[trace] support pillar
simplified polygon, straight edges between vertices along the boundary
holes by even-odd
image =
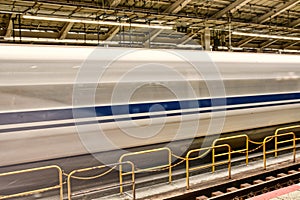
[[[210,38],[211,36],[209,28],[207,28],[209,27],[205,28],[203,35],[203,44],[204,50],[209,51],[211,51],[210,42],[211,39]]]

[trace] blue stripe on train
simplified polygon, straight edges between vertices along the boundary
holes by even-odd
[[[105,123],[119,121],[117,122],[123,121],[134,120],[138,120],[150,118],[149,114],[144,116],[133,117],[129,118],[127,117],[115,119],[96,120],[86,121],[87,122],[69,123],[57,124],[33,126],[25,127],[12,128],[4,129],[0,129],[0,133],[4,133],[18,131],[35,130],[40,129],[57,128],[64,127],[68,127],[78,125],[84,125],[100,123]],[[204,113],[215,112],[224,111],[224,109],[206,109],[208,110],[194,111],[184,112],[180,112],[163,115],[159,114],[155,115],[151,115],[151,118],[165,117],[165,116],[169,117],[174,116],[186,115],[193,114]],[[300,101],[295,101],[297,102],[281,103],[273,103],[260,105],[246,106],[225,109],[228,111],[235,110],[239,110],[255,108],[259,108],[273,106],[279,106],[288,105],[299,104],[300,102]]]
[[[214,106],[215,107],[227,105],[229,106],[236,105],[240,105],[252,103],[269,103],[278,101],[289,100],[300,100],[300,93],[290,93],[286,94],[279,94],[263,95],[249,96],[235,97],[221,98],[207,99],[193,100],[175,101],[161,102],[141,103],[125,105],[102,106],[94,107],[87,107],[72,109],[71,108],[65,109],[57,109],[38,111],[17,112],[13,113],[0,113],[0,125],[11,124],[26,123],[47,121],[52,120],[59,120],[72,119],[75,112],[75,118],[84,118],[98,116],[96,117],[129,114],[133,114],[142,113],[155,112],[155,110],[151,110],[156,103],[165,109],[163,110],[170,111],[183,110],[197,108],[206,108]]]

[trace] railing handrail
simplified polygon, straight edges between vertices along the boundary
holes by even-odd
[[[212,171],[214,172],[215,166],[221,164],[228,164],[228,177],[231,178],[231,146],[228,144],[222,144],[220,145],[213,146],[209,147],[206,147],[198,149],[190,150],[186,155],[186,189],[188,190],[190,187],[189,174],[190,172],[189,161],[194,159],[190,159],[190,155],[193,153],[194,153],[206,150],[212,150],[212,163],[207,165],[198,167],[193,169],[194,170],[201,169],[205,168],[212,167]],[[228,148],[228,159],[227,161],[217,162],[216,164],[215,159],[216,155],[218,155],[219,154],[215,154],[215,149],[222,148],[223,148],[226,147]]]
[[[246,157],[245,161],[247,166],[249,162],[249,140],[250,142],[249,136],[245,134],[241,134],[241,135],[232,136],[221,138],[217,138],[219,139],[214,140],[213,145],[214,147],[217,143],[218,142],[223,141],[236,139],[240,138],[244,138],[246,139],[245,144],[245,149],[243,149],[230,152],[233,153],[237,153],[243,151],[245,151]]]
[[[294,132],[287,132],[279,134],[280,131],[292,129],[296,128],[300,128],[299,124],[294,126],[284,127],[276,129],[274,135],[265,137],[263,142],[259,142],[251,141],[248,135],[244,134],[222,138],[215,139],[211,147],[207,147],[191,150],[186,153],[185,157],[181,157],[174,154],[170,148],[166,147],[135,152],[132,152],[121,155],[118,163],[111,164],[73,170],[70,174],[65,174],[67,178],[68,199],[71,200],[71,179],[88,180],[98,178],[107,174],[119,166],[119,176],[120,180],[119,185],[120,189],[120,193],[123,193],[123,176],[131,174],[131,179],[133,198],[134,200],[136,195],[135,186],[135,174],[141,172],[159,169],[162,170],[169,169],[169,183],[172,183],[172,168],[185,161],[186,163],[186,187],[188,190],[190,186],[189,181],[189,176],[191,171],[212,167],[212,172],[215,172],[215,166],[228,163],[228,177],[231,178],[231,171],[232,153],[243,153],[245,150],[246,158],[246,163],[248,166],[249,152],[254,151],[249,149],[249,143],[259,144],[261,145],[253,150],[255,151],[259,148],[263,147],[263,155],[264,169],[266,169],[267,154],[275,153],[275,157],[277,157],[279,151],[293,149],[293,161],[296,162],[296,141],[300,140]],[[60,200],[63,200],[63,171],[58,165],[51,165],[49,166],[39,167],[28,169],[9,172],[4,173],[0,173],[0,177],[28,173],[50,169],[57,169],[58,173],[58,185],[48,187],[9,195],[4,195],[0,196],[0,200],[34,194],[44,192],[51,190],[59,189]],[[168,155],[168,163],[151,167],[136,170],[136,167],[132,161],[123,161],[124,158],[132,156],[154,153],[160,151],[167,151]],[[198,166],[190,169],[189,162],[203,157],[204,156],[190,157],[192,153],[200,152],[206,150],[207,152],[212,151],[212,163],[207,165]],[[246,140],[245,149],[233,150],[229,143],[217,145],[217,142],[236,139],[244,137]],[[111,169],[99,175],[90,177],[78,177],[74,174],[92,170],[105,168],[106,167],[111,167]],[[267,151],[266,146],[267,143],[273,140],[275,138],[275,143],[274,150]],[[226,156],[229,155],[226,161],[215,162],[216,157]],[[292,142],[292,146],[277,149],[279,144],[287,143]],[[228,152],[216,154],[216,149],[222,148],[227,147]],[[182,160],[178,163],[172,167],[172,156],[173,156]],[[131,166],[131,171],[123,173],[123,165],[127,164]],[[291,136],[293,137],[282,141],[278,141],[278,138],[285,136]]]
[[[56,169],[58,173],[58,185],[32,190],[18,193],[9,195],[4,195],[0,196],[0,199],[7,199],[12,198],[25,196],[34,194],[39,193],[46,192],[50,190],[52,190],[59,189],[60,191],[59,196],[60,200],[63,200],[63,177],[62,179],[63,174],[62,170],[59,166],[55,165],[48,165],[50,166],[39,167],[22,170],[15,171],[2,173],[1,172],[0,177],[14,175],[25,173],[29,173],[39,171],[49,170],[52,169]]]
[[[293,162],[297,161],[296,160],[296,140],[297,140],[296,136],[294,132],[288,132],[286,133],[278,134],[270,136],[265,137],[263,143],[263,155],[264,169],[265,171],[267,167],[266,163],[267,159],[267,154],[274,153],[276,158],[278,154],[276,154],[280,151],[286,150],[293,149]],[[266,148],[266,144],[272,140],[275,139],[275,146],[273,151],[269,151],[267,152]],[[286,143],[289,142],[293,142],[293,146],[288,148],[278,149],[278,144]],[[285,141],[278,142],[278,137],[288,136],[291,135],[292,135],[293,139],[283,140]]]
[[[277,135],[279,131],[292,129],[299,128],[300,128],[300,125],[295,125],[291,126],[278,128],[276,129],[274,135]],[[277,143],[278,145],[277,137],[275,137],[275,151],[277,148]],[[275,157],[279,156],[278,155],[278,152],[275,152]]]
[[[135,170],[135,173],[138,173],[142,171],[147,171],[147,169],[150,170],[163,168],[167,167],[169,170],[169,183],[173,182],[172,181],[172,152],[170,148],[166,147],[164,147],[155,149],[141,151],[135,152],[131,152],[124,154],[119,158],[119,162],[121,163],[125,157],[140,155],[153,153],[163,151],[167,151],[168,153],[168,164],[163,165],[159,165],[155,167],[150,168],[146,168],[139,170]],[[120,185],[122,185],[123,179],[123,175],[127,175],[123,173],[122,165],[120,165],[119,168],[119,173]],[[120,186],[120,193],[123,193],[123,188],[124,187]]]
[[[122,162],[105,165],[101,165],[93,167],[85,168],[74,170],[70,173],[68,174],[67,179],[67,184],[68,200],[71,200],[72,198],[71,179],[74,178],[73,174],[84,172],[93,170],[97,169],[101,169],[110,167],[111,169],[99,175],[89,178],[90,179],[95,179],[105,175],[109,173],[114,169],[119,166],[126,165],[130,165],[131,167],[131,174],[132,178],[131,182],[132,186],[133,200],[135,200],[136,196],[135,185],[135,176],[134,165],[133,163],[129,161],[124,161],[126,162]],[[118,186],[123,188],[124,183],[123,182],[115,186],[116,187]],[[75,177],[75,179],[88,180],[80,177],[81,178],[79,178]],[[123,192],[124,191],[120,192],[123,193]]]

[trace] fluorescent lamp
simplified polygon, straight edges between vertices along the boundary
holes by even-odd
[[[0,13],[7,14],[22,14],[24,13],[13,11],[6,11],[0,10]]]
[[[194,49],[198,48],[202,48],[202,46],[200,45],[195,45],[183,44],[180,44],[176,45],[176,47],[181,48],[196,48]]]
[[[121,41],[123,42],[117,41],[101,41],[95,40],[69,39],[65,39],[45,38],[38,38],[26,37],[22,37],[21,40],[25,42],[40,42],[59,43],[79,43],[92,44],[111,45],[129,44],[142,45],[143,43],[144,42],[139,42]],[[171,43],[156,43],[154,42],[150,44],[156,45],[173,46],[171,47],[186,48],[188,47],[193,48],[201,48],[201,46],[199,45],[178,45]],[[4,37],[4,40],[9,41],[20,40],[20,37],[14,37],[16,38],[10,37]]]
[[[46,32],[50,33],[54,33],[54,31],[50,30],[44,30],[30,29],[19,29],[17,28],[12,30],[16,31],[29,32],[37,32],[48,33]]]
[[[111,41],[107,41],[89,40],[84,40],[78,39],[80,40],[72,39],[65,39],[59,40],[61,39],[47,38],[36,38],[26,37],[22,37],[21,40],[23,41],[32,42],[43,42],[60,43],[78,43],[95,44],[102,44],[113,45],[117,45],[120,43],[118,42]],[[13,41],[14,39],[13,37],[4,37],[4,40],[11,41]],[[19,37],[15,37],[15,41],[20,39]]]
[[[89,24],[108,25],[120,26],[133,27],[145,28],[164,29],[168,29],[170,30],[174,28],[171,26],[167,26],[151,24],[147,24],[131,23],[120,22],[106,21],[97,20],[97,21],[88,20],[74,19],[65,18],[47,17],[39,16],[23,15],[23,18],[26,19],[40,20],[51,21],[69,22],[78,23]]]
[[[260,34],[253,33],[239,32],[233,31],[232,34],[235,35],[247,36],[254,37],[260,37],[265,38],[276,39],[289,40],[293,40],[300,41],[300,37],[296,37],[284,36],[276,35]]]
[[[297,50],[284,49],[280,50],[279,51],[279,52],[290,53],[300,53],[300,51],[298,50]]]
[[[244,49],[245,48],[239,47],[231,47],[232,50],[240,51]],[[228,50],[229,48],[225,46],[218,46],[218,49],[221,50]]]

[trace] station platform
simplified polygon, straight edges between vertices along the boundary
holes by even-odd
[[[169,199],[175,197],[179,195],[195,192],[200,188],[204,188],[210,185],[216,185],[221,182],[228,182],[233,181],[238,178],[244,177],[249,175],[254,174],[260,171],[264,171],[262,162],[259,158],[258,160],[250,162],[247,167],[245,163],[233,166],[232,167],[232,179],[228,179],[228,173],[227,169],[219,169],[214,173],[206,172],[196,175],[190,176],[191,188],[188,190],[186,190],[186,181],[184,177],[174,180],[170,184],[166,182],[162,183],[156,183],[156,180],[164,177],[156,177],[155,175],[151,177],[153,183],[151,186],[141,187],[136,188],[136,200],[156,200]],[[257,196],[246,200],[295,200],[300,199],[300,184],[296,184],[291,186]],[[292,162],[291,155],[290,154],[286,155],[281,155],[276,158],[273,157],[268,159],[268,165],[271,169],[273,166],[279,166],[284,167]],[[88,199],[92,200],[129,200],[133,199],[131,190],[127,190],[124,194],[117,193],[110,195],[99,197],[94,197]],[[59,199],[59,196],[49,196],[45,197],[38,195],[24,199],[29,200],[36,199],[43,200],[54,200]],[[143,178],[138,180],[136,184],[143,185],[143,182],[149,182],[149,180],[143,180]],[[174,176],[184,173],[183,171],[174,172]],[[74,199],[87,199],[82,197],[78,197]],[[298,158],[297,161],[298,164],[300,161]],[[162,175],[167,177],[167,173],[164,175]],[[66,195],[63,199],[67,199]],[[297,153],[300,153],[298,150]]]
[[[269,136],[261,143],[254,143],[259,146],[249,151],[249,139],[247,135],[242,135],[234,138],[241,137],[246,138],[245,149],[232,149],[229,144],[217,145],[200,149],[191,150],[183,157],[177,156],[167,147],[130,153],[122,155],[117,163],[86,168],[76,169],[70,172],[66,172],[59,166],[53,165],[5,173],[2,176],[14,175],[24,173],[33,173],[37,171],[46,170],[50,169],[56,171],[55,179],[58,184],[37,190],[33,190],[17,194],[11,194],[10,197],[21,196],[27,196],[22,199],[36,199],[43,200],[62,199],[75,200],[79,199],[100,200],[163,200],[180,200],[185,199],[210,200],[236,199],[236,198],[253,200],[268,199],[300,199],[300,179],[300,158],[296,156],[300,154],[299,147],[296,143],[300,138],[296,138],[293,132],[277,134],[277,137],[285,136],[284,141],[276,141],[277,146],[286,142],[293,142],[293,146],[281,147],[274,150],[267,150],[266,145],[274,136]],[[134,155],[142,155],[162,151],[167,152],[169,163],[148,168],[139,168],[139,165],[129,161],[128,157]],[[212,164],[202,163],[198,160],[202,156],[192,157],[189,155],[208,149],[214,149],[212,152]],[[228,152],[216,152],[215,149],[226,147]],[[54,192],[46,194],[49,190],[55,190],[59,189],[58,197]],[[106,178],[111,180],[111,182],[102,182],[108,173],[112,174]],[[243,153],[235,157],[230,156],[234,153]],[[285,151],[284,153],[275,155],[274,152]],[[102,178],[99,185],[99,180],[92,182],[92,180]],[[293,136],[292,139],[287,140],[286,136]],[[263,147],[263,151],[253,152]],[[223,156],[222,159],[216,160],[218,156]],[[231,137],[221,139],[226,140],[233,139]],[[94,173],[90,173],[91,170],[99,170]],[[174,162],[172,164],[172,157],[175,157]],[[185,164],[185,168],[178,165]],[[149,174],[145,174],[135,175],[145,172]],[[124,161],[125,155],[128,160]],[[84,187],[81,187],[84,180]],[[289,150],[293,149],[292,154]]]
[[[300,198],[300,184],[296,184],[291,186],[283,188],[270,192],[260,195],[257,196],[249,199],[247,200],[299,200]]]

